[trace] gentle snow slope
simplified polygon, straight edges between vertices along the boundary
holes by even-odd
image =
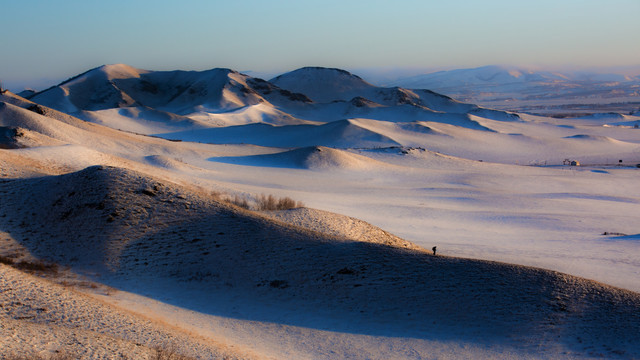
[[[551,271],[483,261],[453,258],[362,241],[351,241],[283,224],[217,202],[205,194],[127,170],[107,167],[92,167],[82,171],[57,177],[4,181],[0,186],[3,198],[12,199],[2,206],[0,225],[31,252],[77,268],[98,271],[108,284],[208,314],[243,320],[279,323],[285,325],[366,335],[434,339],[489,345],[498,343],[507,351],[554,356],[564,352],[567,357],[581,357],[601,352],[609,357],[640,355],[640,298],[638,294]],[[410,341],[420,352],[420,342]],[[24,227],[25,222],[37,225]]]

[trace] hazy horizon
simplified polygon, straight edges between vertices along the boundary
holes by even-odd
[[[107,3],[75,1],[53,2],[39,1],[3,3],[4,24],[11,34],[0,38],[0,46],[3,50],[3,65],[0,69],[0,81],[11,90],[18,91],[26,87],[41,89],[102,64],[124,63],[138,68],[154,70],[203,70],[220,67],[261,74],[275,74],[306,66],[338,67],[356,72],[360,69],[408,71],[420,72],[501,64],[550,69],[639,67],[640,55],[634,45],[640,26],[635,17],[640,11],[640,1],[616,0],[608,2],[567,0],[560,3],[547,0],[529,4],[495,0],[480,3],[462,0],[434,3],[409,0],[391,3],[380,1],[323,1],[221,2],[189,1],[178,4],[166,1],[124,3],[120,0]]]

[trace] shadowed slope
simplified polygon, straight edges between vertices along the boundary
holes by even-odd
[[[365,128],[353,120],[340,120],[321,125],[296,125],[276,126],[264,124],[253,124],[220,128],[214,128],[165,134],[160,135],[164,138],[213,143],[246,143],[263,146],[288,147],[325,146],[340,148],[367,147],[382,147],[400,145],[392,139],[385,135]]]
[[[259,79],[254,79],[229,69],[218,68],[205,71],[151,71],[138,69],[122,64],[99,66],[51,88],[33,95],[31,99],[39,103],[71,114],[82,110],[95,111],[115,108],[138,107],[147,107],[183,115],[199,110],[226,111],[265,102],[267,98],[277,102],[310,101],[302,95],[294,94],[271,85],[266,87]]]
[[[259,155],[236,157],[224,157],[212,158],[209,160],[220,162],[242,165],[304,169],[319,170],[336,170],[340,169],[345,170],[380,170],[393,167],[393,165],[383,163],[366,157],[361,155],[351,153],[347,151],[317,146],[311,146],[274,154]]]
[[[24,273],[0,263],[0,340],[0,359],[155,359],[158,353],[155,348],[164,348],[168,354],[175,345],[177,353],[189,355],[188,359],[202,358],[217,359],[244,359],[255,358],[246,354],[238,354],[219,343],[195,338],[174,328],[134,314],[91,297],[66,284],[63,286],[37,276]],[[87,286],[99,286],[93,284]]]
[[[364,106],[369,102],[387,106],[410,105],[428,110],[452,113],[466,113],[470,111],[479,109],[476,105],[461,103],[447,96],[439,94],[429,90],[417,90],[398,87],[377,87],[365,81],[359,77],[344,70],[318,67],[305,67],[277,76],[269,81],[280,87],[294,92],[303,93],[307,95],[316,102],[327,103],[338,101],[349,101],[359,106]]]
[[[81,172],[55,177],[0,182],[0,227],[33,253],[66,264],[98,270],[106,281],[130,291],[139,292],[198,311],[232,317],[362,334],[454,339],[462,339],[488,345],[498,342],[529,351],[568,349],[578,358],[595,351],[609,357],[634,357],[640,354],[640,295],[556,272],[500,263],[434,256],[424,252],[344,239],[287,225],[219,203],[207,195],[118,168],[92,167]],[[334,221],[329,214],[325,221]]]
[[[210,127],[251,123],[303,124],[309,121],[329,122],[343,119],[360,117],[394,122],[431,121],[450,123],[479,130],[488,130],[468,118],[471,113],[497,120],[517,120],[519,116],[498,111],[483,109],[471,104],[460,103],[446,96],[427,90],[376,87],[358,77],[343,70],[322,68],[305,68],[281,75],[270,82],[248,76],[229,69],[213,69],[205,71],[150,71],[138,69],[122,64],[102,66],[88,71],[49,89],[32,95],[31,99],[43,105],[93,121],[114,127],[147,134],[169,132],[173,129]],[[463,114],[467,119],[460,119]]]

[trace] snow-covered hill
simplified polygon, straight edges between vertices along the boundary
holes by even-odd
[[[584,113],[615,111],[627,113],[637,110],[640,106],[640,76],[579,71],[547,71],[509,66],[500,66],[493,65],[476,68],[450,70],[411,76],[390,81],[388,84],[410,88],[421,88],[430,89],[450,96],[459,100],[481,104],[485,106],[514,111],[526,111],[544,114],[572,115]]]
[[[536,82],[557,82],[569,80],[569,76],[557,72],[537,71],[504,66],[491,65],[477,68],[442,71],[426,74],[408,77],[396,80],[395,82],[402,83],[411,88],[460,88],[466,86],[474,86],[483,85],[488,86],[529,83]]]
[[[14,259],[48,258],[114,288],[109,294],[83,289],[111,306],[132,311],[181,335],[188,335],[250,358],[301,359],[547,358],[636,358],[640,355],[638,218],[640,199],[636,190],[640,149],[639,116],[612,114],[565,119],[503,112],[460,103],[434,93],[398,88],[373,87],[347,73],[330,69],[305,69],[302,74],[324,74],[332,78],[325,90],[346,76],[347,88],[363,90],[353,99],[336,89],[336,100],[325,102],[266,81],[222,69],[200,72],[151,72],[120,65],[98,68],[27,99],[8,92],[0,94],[0,255]],[[113,308],[90,303],[98,321],[74,331],[80,322],[66,320],[69,313],[29,288],[45,288],[65,299],[64,306],[87,302],[58,287],[51,288],[1,265],[2,279],[12,291],[0,291],[0,335],[0,358],[6,344],[48,344],[47,355],[77,337],[103,350],[145,345],[130,354],[149,354],[150,339],[133,334],[124,338],[113,323],[126,322],[125,332],[144,331],[139,322],[124,316],[104,317]],[[261,193],[303,201],[309,208],[263,213],[241,209],[231,204],[258,200]],[[117,339],[107,347],[101,334]],[[425,251],[437,245],[438,256]],[[296,79],[296,71],[281,78]],[[77,314],[91,314],[83,306]]]
[[[88,71],[47,90],[33,95],[31,99],[41,104],[68,112],[77,112],[81,110],[92,111],[127,107],[135,105],[172,110],[177,113],[186,111],[196,105],[206,106],[216,109],[231,109],[250,104],[258,103],[259,99],[255,95],[241,92],[243,78],[239,74],[227,69],[214,69],[204,72],[173,71],[169,72],[152,72],[133,68],[123,64],[102,66]]]
[[[357,106],[372,106],[369,104],[378,104],[386,106],[410,105],[424,107],[435,111],[461,113],[467,112],[477,107],[470,104],[463,104],[445,96],[426,90],[411,90],[397,87],[387,88],[377,87],[368,83],[359,77],[344,70],[314,67],[307,67],[277,76],[269,81],[280,87],[294,92],[306,94],[316,102],[327,103],[338,101],[350,101]]]
[[[471,104],[462,103],[428,90],[413,90],[395,87],[391,88],[376,87],[343,70],[323,68],[305,68],[281,75],[269,81],[251,77],[228,69],[214,69],[206,71],[152,71],[136,69],[123,64],[103,66],[90,70],[53,87],[30,96],[32,101],[88,120],[115,128],[141,133],[156,134],[176,131],[255,123],[265,123],[277,125],[292,125],[316,122],[328,122],[359,117],[388,121],[441,120],[443,114],[464,114],[481,112],[491,118],[517,118],[517,115],[483,109]]]
[[[376,337],[375,342],[392,343],[386,337],[406,337],[419,358],[428,354],[429,346],[417,339],[454,340],[471,347],[467,350],[480,357],[493,357],[493,351],[481,347],[488,346],[510,354],[515,348],[523,356],[555,356],[563,352],[567,358],[602,354],[607,357],[635,356],[640,350],[640,294],[551,271],[492,262],[437,256],[421,250],[407,250],[403,241],[394,246],[382,245],[363,236],[360,241],[314,231],[277,221],[221,203],[210,195],[137,172],[120,168],[94,166],[81,171],[58,176],[0,182],[0,194],[13,200],[3,203],[0,214],[0,226],[12,236],[4,241],[16,241],[33,255],[99,274],[102,281],[119,289],[165,301],[208,316],[213,315],[253,322],[278,322],[282,327],[278,332],[301,327],[317,332],[334,331],[349,333],[346,339]],[[342,221],[342,217],[322,212],[315,217],[320,223]],[[376,358],[394,356],[393,350],[383,350]],[[319,346],[335,346],[338,351],[346,351],[340,345],[326,342]],[[19,225],[26,223],[49,225],[45,227]],[[251,339],[243,339],[246,347]]]

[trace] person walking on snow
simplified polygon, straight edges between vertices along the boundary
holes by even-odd
[[[432,249],[433,253],[433,255],[436,255],[436,247],[435,245]]]

